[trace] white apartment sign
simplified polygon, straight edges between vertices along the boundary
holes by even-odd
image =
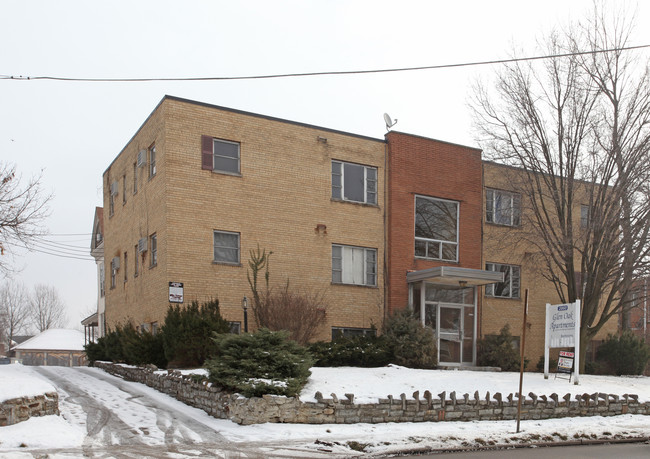
[[[579,379],[578,370],[579,366],[580,326],[580,317],[581,311],[579,299],[575,303],[555,305],[546,304],[546,311],[545,348],[544,355],[545,359],[544,372],[545,379],[548,379],[549,367],[549,348],[575,347],[574,374],[574,384],[579,384]]]
[[[183,283],[179,282],[169,282],[169,302],[174,303],[183,303]]]

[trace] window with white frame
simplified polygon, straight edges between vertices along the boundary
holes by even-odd
[[[215,230],[213,235],[214,241],[214,262],[219,263],[240,264],[240,234],[235,232],[219,231]]]
[[[486,189],[486,221],[490,223],[509,226],[519,226],[521,222],[521,199],[520,194],[516,193],[493,189]]]
[[[369,166],[332,160],[332,199],[371,204],[377,204],[377,168]]]
[[[150,236],[149,249],[150,247],[150,267],[153,267],[157,265],[157,234],[155,233]]]
[[[420,196],[416,196],[415,201],[415,257],[449,261],[458,261],[458,232],[459,202]]]
[[[504,281],[499,283],[490,284],[485,287],[485,295],[500,298],[520,298],[520,267],[515,265],[492,263],[486,263],[486,270],[504,273]]]
[[[228,174],[240,175],[240,143],[232,141],[224,140],[202,135],[202,168],[205,169]]]
[[[357,247],[342,245],[332,245],[332,282],[336,283],[358,285],[373,286],[377,286],[377,250],[372,248]]]
[[[117,273],[117,269],[114,263],[112,263],[111,266],[111,289],[114,289],[116,286]]]
[[[100,297],[104,297],[105,295],[105,266],[103,261],[102,261],[99,266],[99,273],[100,281],[99,279],[100,287]]]
[[[123,177],[123,205],[126,204],[127,200],[127,181],[126,174],[124,174]]]
[[[128,280],[128,268],[127,270],[128,264],[128,254],[125,250],[124,255],[124,282],[126,283]]]
[[[138,250],[138,244],[135,244],[134,249],[134,277],[138,277],[139,273],[139,262],[140,254]]]
[[[154,177],[156,175],[157,171],[157,167],[156,163],[157,155],[156,148],[155,144],[152,144],[149,149],[148,151],[149,157],[149,177],[150,179]]]
[[[586,205],[581,205],[580,208],[581,213],[581,217],[580,224],[581,228],[588,228],[590,224],[590,206]]]
[[[138,189],[137,184],[137,168],[138,170],[137,162],[134,162],[133,165],[133,194],[137,194]]]

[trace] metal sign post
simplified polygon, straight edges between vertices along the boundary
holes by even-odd
[[[520,421],[522,398],[523,376],[524,369],[525,343],[527,325],[528,305],[528,289],[525,290],[524,313],[521,344],[520,376],[519,387],[518,399],[517,416],[517,425],[516,432],[519,433],[520,431]]]

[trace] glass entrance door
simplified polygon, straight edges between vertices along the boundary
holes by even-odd
[[[463,361],[462,357],[463,351],[463,320],[462,307],[443,305],[438,305],[439,311],[438,334],[439,362],[444,363],[454,363],[459,364]]]
[[[475,288],[460,289],[423,283],[414,285],[412,291],[412,302],[413,310],[424,326],[429,327],[435,332],[439,363],[450,365],[473,365],[475,361],[475,330],[476,324],[475,315],[476,309]]]

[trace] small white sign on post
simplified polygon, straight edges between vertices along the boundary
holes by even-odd
[[[545,338],[544,357],[545,361],[544,366],[544,377],[548,380],[549,370],[549,348],[575,347],[575,359],[573,363],[574,369],[574,384],[579,384],[580,322],[581,309],[579,299],[575,303],[555,305],[546,304],[546,319]]]

